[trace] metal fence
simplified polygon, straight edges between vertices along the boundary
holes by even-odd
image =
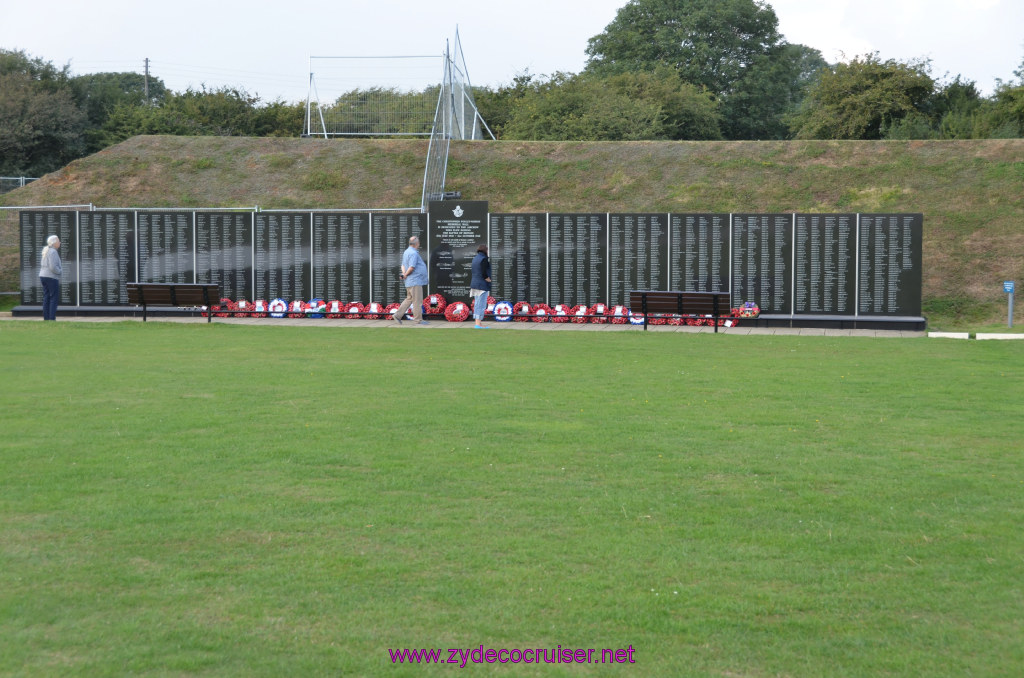
[[[458,33],[456,33],[454,50],[446,49],[444,74],[439,94],[426,162],[421,203],[421,211],[426,212],[431,200],[441,200],[456,196],[458,192],[446,192],[445,187],[450,139],[467,140],[483,139],[483,128],[494,139],[493,135],[480,115],[472,96],[472,91]]]
[[[29,183],[38,179],[35,177],[0,177],[0,194],[1,194],[23,187],[28,183]]]

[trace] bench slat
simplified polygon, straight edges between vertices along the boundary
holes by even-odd
[[[126,289],[129,303],[143,306],[143,319],[146,320],[146,310],[148,306],[163,306],[186,307],[212,306],[218,302],[220,297],[220,289],[218,284],[176,284],[154,283],[126,283]],[[213,319],[210,312],[208,321]]]
[[[716,320],[715,329],[717,333],[717,319],[730,315],[731,309],[730,292],[690,292],[678,291],[634,290],[629,293],[630,310],[634,313],[641,313],[645,314],[644,327],[646,331],[649,314],[667,314],[713,316]]]

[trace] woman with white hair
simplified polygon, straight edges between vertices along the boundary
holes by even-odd
[[[40,278],[43,288],[43,319],[55,321],[57,308],[60,295],[60,279],[62,272],[61,260],[58,252],[61,242],[57,235],[50,235],[47,239],[47,243],[41,253]]]

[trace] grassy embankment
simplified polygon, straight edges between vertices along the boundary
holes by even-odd
[[[1024,279],[1024,140],[861,142],[794,141],[790,142],[631,142],[609,143],[537,142],[471,142],[453,143],[447,185],[470,199],[487,199],[492,211],[825,212],[922,212],[925,216],[923,264],[923,308],[932,328],[974,330],[1006,327],[1006,300],[1001,281]],[[186,207],[257,206],[264,208],[377,208],[417,206],[420,198],[426,141],[138,137],[79,161],[20,190],[0,197],[0,205],[90,203],[103,207]],[[16,221],[7,220],[0,235],[0,276],[18,278]]]

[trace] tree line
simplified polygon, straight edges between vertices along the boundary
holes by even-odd
[[[1011,82],[998,82],[993,96],[982,96],[975,82],[956,77],[945,81],[932,77],[929,60],[897,61],[872,53],[829,65],[817,49],[787,42],[778,31],[778,19],[768,3],[758,0],[629,0],[603,32],[588,40],[586,67],[579,73],[519,74],[506,86],[474,88],[474,99],[486,123],[500,140],[581,140],[958,139],[1024,137],[1024,61]],[[228,87],[170,92],[159,78],[132,73],[102,73],[78,76],[20,51],[0,50],[0,174],[37,176],[137,134],[274,136],[298,136],[303,130],[305,103],[265,102],[241,88]],[[337,102],[378,97],[379,89],[345,93]],[[417,98],[437,95],[437,87],[418,92],[389,92],[390,96]]]
[[[279,101],[264,103],[241,88],[190,89],[178,94],[168,90],[160,78],[127,72],[71,76],[68,65],[61,68],[20,51],[0,49],[0,176],[38,176],[56,170],[70,162],[140,134],[251,136],[296,136],[301,132],[305,109],[304,104]]]

